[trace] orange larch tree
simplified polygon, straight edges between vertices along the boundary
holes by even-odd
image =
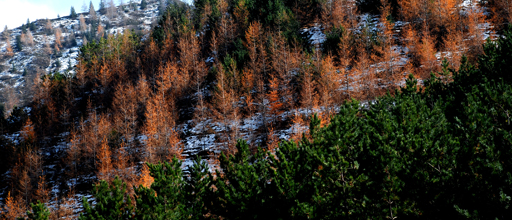
[[[390,14],[383,14],[380,21],[384,24],[382,34],[383,47],[381,48],[382,60],[385,65],[385,70],[381,76],[381,79],[387,84],[388,88],[392,90],[398,86],[400,81],[402,81],[404,76],[400,70],[399,72],[399,67],[395,64],[399,58],[400,52],[397,48],[393,28],[394,30],[394,24],[390,21],[385,18]]]
[[[419,53],[421,49],[418,34],[411,26],[412,25],[408,25],[404,27],[403,26],[402,32],[403,36],[402,37],[403,42],[402,43],[405,47],[403,52],[407,54],[411,57],[409,61],[410,62],[409,69],[411,69],[414,73],[416,72],[415,68],[416,66],[420,66],[419,61]]]
[[[459,0],[436,0],[431,2],[430,11],[432,14],[431,18],[431,22],[433,27],[433,31],[434,31],[444,36],[448,30],[449,31],[453,30],[457,24],[456,22],[459,12],[457,11],[458,7],[462,2]]]
[[[150,176],[150,174],[149,167],[144,163],[141,170],[137,185],[141,185],[147,188],[149,188],[154,181],[154,178]]]
[[[83,14],[80,14],[79,19],[79,31],[82,31],[80,32],[85,33],[86,29],[87,29],[87,25],[85,21],[85,17],[84,19]]]
[[[456,71],[458,71],[462,54],[465,54],[464,45],[463,34],[460,30],[455,30],[447,34],[446,38],[444,40],[444,45],[445,51],[443,54],[443,58],[448,60],[447,61],[450,63],[450,67],[454,69]]]
[[[27,167],[22,167],[22,169],[19,178],[17,182],[18,186],[18,193],[23,199],[25,207],[26,206],[28,206],[32,200],[32,189],[33,191],[32,179],[30,178],[29,171]]]
[[[339,93],[339,89],[341,89],[341,78],[335,65],[332,56],[327,55],[322,61],[317,82],[317,90],[319,94],[319,105],[324,109],[323,111],[327,113],[328,116],[335,114],[334,106],[341,102],[341,98]]]
[[[419,53],[420,61],[422,69],[420,75],[421,73],[421,78],[425,79],[429,77],[431,72],[436,72],[439,70],[439,66],[437,61],[435,45],[433,37],[428,34],[429,33],[424,33],[420,47]]]
[[[374,44],[365,40],[361,40],[357,42],[357,46],[358,45],[356,49],[357,59],[354,63],[354,71],[353,76],[355,83],[352,84],[358,87],[359,93],[361,99],[372,99],[377,96],[376,73],[376,68],[377,68],[374,64],[377,59],[375,52],[373,48]],[[364,33],[367,31],[363,31],[363,38],[365,38],[368,33]],[[354,90],[353,92],[353,98],[355,95]]]
[[[53,25],[51,21],[49,20],[51,19],[46,19],[46,22],[44,26],[45,30],[49,33],[51,33],[51,32],[53,29]]]
[[[190,81],[184,77],[188,76],[179,72],[177,65],[174,62],[170,61],[160,67],[158,72],[156,84],[158,88],[158,92],[163,96],[163,99],[169,102],[169,99],[174,99],[181,95],[187,87],[186,82]],[[172,103],[168,103],[172,105]]]
[[[62,42],[61,44],[62,38],[62,30],[60,28],[56,28],[58,29],[55,29],[55,47],[57,51],[60,51],[60,48],[62,48]]]
[[[160,55],[160,51],[156,42],[151,38],[143,53],[141,62],[142,61],[144,73],[145,73],[151,78],[149,78],[152,84],[154,84],[154,76],[156,76],[156,71],[159,66],[161,58]]]
[[[214,62],[217,62],[219,58],[219,44],[217,35],[215,31],[212,31],[212,35],[210,41],[210,49],[211,55],[213,59]]]
[[[232,87],[233,83],[227,75],[226,71],[222,65],[219,65],[215,68],[217,69],[216,78],[216,84],[212,102],[214,108],[213,112],[217,119],[223,123],[224,129],[227,133],[230,129],[230,120],[232,120],[231,115],[236,103],[235,100],[235,93]]]
[[[467,15],[467,26],[465,38],[465,45],[468,49],[467,53],[470,61],[475,62],[479,55],[483,53],[483,49],[482,45],[484,41],[484,35],[485,29],[480,28],[485,22],[485,16],[483,13],[483,9],[478,7],[473,7],[468,10]]]
[[[353,2],[346,0],[341,0],[337,1],[326,1],[322,3],[322,16],[324,19],[328,28],[335,27],[343,27],[347,30],[348,29],[353,29],[356,25],[357,21],[356,6]]]
[[[105,36],[105,28],[102,28],[104,27],[100,24],[99,24],[97,29],[96,30],[96,40],[100,41],[102,37],[103,39]]]
[[[25,163],[27,163],[23,165],[27,167],[29,171],[29,175],[32,180],[37,180],[39,177],[44,175],[43,168],[43,162],[44,162],[40,152],[39,152],[35,150],[30,150],[25,156]]]
[[[292,132],[290,135],[290,140],[292,140],[297,144],[302,139],[303,135],[307,134],[308,131],[307,126],[307,122],[303,119],[303,115],[296,109],[295,108],[294,114],[292,120],[292,126],[291,130]]]
[[[79,166],[82,155],[82,150],[80,147],[80,137],[78,136],[76,131],[71,131],[73,132],[70,132],[68,144],[67,154],[66,158],[63,159],[64,161],[68,166],[67,174],[71,177],[73,178],[77,175],[79,170],[78,168],[78,164]],[[83,124],[83,122],[80,123]]]
[[[130,83],[125,84],[119,84],[114,94],[113,103],[114,114],[113,115],[114,124],[116,128],[124,137],[124,141],[130,145],[128,146],[132,146],[135,137],[136,137],[138,117],[137,112],[138,107],[137,98],[138,94],[134,88]]]
[[[264,47],[264,40],[262,39],[263,31],[260,22],[253,22],[246,31],[245,35],[245,40],[244,45],[248,50],[249,60],[247,66],[250,70],[252,75],[254,88],[253,103],[255,110],[260,113],[260,117],[262,121],[263,126],[266,126],[267,122],[266,121],[267,114],[265,104],[265,98],[266,94],[265,85],[267,62],[266,51]]]
[[[110,134],[111,128],[110,120],[104,115],[98,115],[94,110],[89,110],[89,115],[87,124],[81,126],[81,141],[85,151],[85,155],[88,160],[88,165],[95,170],[97,169],[98,161],[98,154],[100,151],[103,139],[105,139]]]
[[[343,77],[344,84],[343,87],[348,99],[352,98],[351,86],[354,80],[354,71],[348,71],[349,66],[353,60],[350,55],[354,45],[350,42],[352,41],[349,39],[353,37],[353,33],[347,28],[344,33],[340,38],[340,42],[338,46],[339,56],[339,69],[341,77]]]
[[[10,57],[12,57],[14,55],[12,47],[10,42],[10,38],[8,34],[6,41],[6,49],[5,56]]]
[[[492,19],[492,21],[499,29],[502,28],[508,24],[512,23],[512,1],[510,0],[492,0],[490,1],[486,1],[487,5],[489,8],[491,13]]]
[[[279,81],[279,85],[274,85],[275,89],[279,89],[280,103],[283,105],[279,108],[291,109],[295,107],[295,101],[293,97],[294,89],[294,85],[292,82],[294,78],[293,70],[297,68],[296,62],[297,58],[293,55],[291,50],[286,44],[286,40],[282,33],[272,34],[272,40],[270,43],[270,49],[269,60],[273,71],[270,73],[269,82],[274,78]],[[272,92],[268,91],[267,94]]]
[[[46,177],[43,175],[41,176],[39,176],[37,183],[37,189],[34,194],[34,201],[41,201],[42,203],[46,203],[49,201],[50,197],[50,190],[48,186],[46,181]]]
[[[283,104],[281,99],[282,95],[280,93],[280,85],[282,84],[282,80],[278,74],[279,73],[275,73],[270,75],[270,77],[268,85],[268,90],[266,96],[267,104],[265,105],[268,109],[268,112],[271,118],[270,124],[275,124],[276,122],[277,116],[278,116],[283,113],[282,112]]]
[[[127,145],[123,142],[118,146],[120,147],[113,152],[113,158],[112,163],[113,165],[115,176],[119,176],[127,185],[127,190],[129,195],[134,195],[134,191],[133,187],[137,185],[137,179],[135,170],[133,164],[134,166],[133,160],[130,160],[131,155],[124,149],[127,149]]]
[[[239,95],[243,97],[244,105],[245,112],[247,117],[250,118],[254,116],[255,110],[256,105],[254,103],[254,99],[251,92],[254,87],[254,77],[251,69],[248,69],[247,67],[243,69],[242,76],[242,91]],[[252,126],[250,126],[248,133],[249,139],[252,139]],[[250,120],[251,123],[254,120]]]
[[[271,126],[270,126],[267,133],[267,141],[266,146],[267,144],[267,150],[271,152],[271,153],[275,153],[275,151],[279,146],[279,139],[275,133],[274,128]]]
[[[160,100],[155,101],[153,96],[153,98],[148,99],[146,106],[146,113],[145,111],[146,120],[144,126],[143,134],[146,135],[145,146],[145,152],[144,161],[151,163],[156,163],[159,159],[157,154],[158,136],[157,138],[158,128],[158,124],[160,121],[160,114],[159,116],[160,111],[159,107],[161,106],[159,102]]]
[[[107,105],[110,97],[111,83],[114,79],[114,69],[113,71],[114,66],[112,66],[110,62],[104,59],[100,68],[100,71],[97,77],[97,78],[101,85],[100,90],[100,95],[102,99],[100,105],[103,105],[103,107],[107,107],[104,105]]]
[[[217,34],[218,32],[219,43],[221,46],[221,53],[219,54],[225,54],[228,52],[229,46],[234,38],[235,38],[235,36],[237,25],[235,25],[235,21],[233,18],[231,13],[228,13],[228,9],[229,3],[225,0],[220,0],[218,1],[217,2],[217,7],[221,15],[220,20],[218,23]]]
[[[180,54],[181,70],[184,74],[189,76],[191,88],[195,93],[195,98],[194,96],[196,102],[194,118],[196,122],[205,121],[208,113],[207,104],[205,100],[204,88],[203,85],[207,72],[205,63],[202,59],[201,54],[199,40],[195,35],[195,31],[190,31],[185,33],[180,37],[178,46]],[[201,129],[202,132],[204,130],[204,126]]]
[[[233,12],[233,15],[237,24],[239,25],[238,30],[245,30],[248,28],[249,24],[249,12],[246,5],[246,1],[244,0],[240,0],[242,1],[238,1],[238,5],[235,5]]]
[[[26,207],[21,200],[22,200],[20,197],[12,198],[10,190],[4,202],[4,206],[2,212],[0,215],[3,219],[14,220],[21,216],[24,216],[24,213],[26,209],[25,207]]]
[[[146,103],[146,121],[143,128],[143,133],[146,137],[145,145],[146,151],[146,162],[155,163],[159,161],[172,159],[174,157],[181,157],[182,148],[177,131],[175,129],[175,120],[172,116],[171,112],[163,96],[156,92]]]
[[[99,151],[97,155],[97,171],[97,175],[98,179],[104,180],[108,182],[111,182],[112,178],[111,177],[111,173],[113,170],[111,154],[110,146],[108,145],[108,141],[106,137],[104,137],[99,148]]]
[[[75,193],[73,189],[70,189],[65,197],[63,198],[59,201],[57,197],[53,197],[57,200],[53,203],[59,205],[51,210],[50,219],[55,219],[72,220],[74,216],[74,212],[73,207],[75,207],[76,203],[75,204],[76,199],[74,197]]]
[[[217,66],[216,85],[212,101],[213,113],[216,118],[223,124],[224,130],[221,138],[224,145],[224,150],[234,148],[239,137],[240,112],[238,104],[240,100],[240,93],[235,90],[235,78],[238,74],[235,66],[226,69],[221,65]]]
[[[151,91],[150,87],[145,75],[141,75],[137,81],[137,83],[135,89],[137,93],[137,101],[139,105],[139,107],[144,105],[146,103],[147,99],[149,99]]]
[[[301,69],[302,78],[301,76],[301,88],[302,88],[300,92],[301,102],[302,107],[306,109],[306,115],[308,115],[312,114],[312,110],[317,107],[317,94],[315,90],[316,86],[316,85],[313,74],[313,67],[310,65],[306,64],[305,63]]]
[[[248,67],[254,75],[255,76],[260,75],[261,69],[261,56],[258,52],[259,46],[261,42],[260,35],[261,37],[262,32],[262,28],[260,23],[258,22],[252,22],[249,27],[245,33],[245,39],[244,46],[247,48],[249,57],[249,62]]]

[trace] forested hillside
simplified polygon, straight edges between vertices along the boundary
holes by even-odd
[[[84,2],[80,9],[71,8],[67,16],[60,16],[56,14],[54,19],[38,19],[34,21],[28,20],[18,28],[5,26],[0,34],[0,106],[4,106],[5,111],[8,115],[14,106],[26,106],[33,98],[33,89],[34,79],[47,74],[57,73],[74,75],[80,47],[94,40],[98,41],[102,38],[106,38],[110,35],[115,35],[129,30],[133,34],[144,35],[150,32],[151,27],[155,25],[159,14],[164,12],[166,5],[171,2],[152,0],[132,0],[115,2],[111,0],[101,0],[100,4],[95,6],[92,1]]]
[[[506,1],[433,1],[411,0],[400,1],[258,0],[197,0],[191,5],[171,1],[149,34],[142,35],[129,32],[101,37],[82,46],[72,75],[57,72],[36,78],[33,101],[24,108],[16,107],[0,118],[0,158],[2,218],[23,217],[33,219],[129,219],[197,219],[210,218],[233,219],[338,219],[344,217],[352,219],[416,218],[435,219],[470,218],[508,218],[511,199],[510,128],[511,91],[512,34],[507,26],[511,18]]]

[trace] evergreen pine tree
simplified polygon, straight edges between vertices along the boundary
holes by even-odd
[[[27,23],[29,30],[33,32],[34,30],[35,32],[36,28],[35,22],[30,22],[28,18],[27,20]]]
[[[5,26],[1,36],[3,40],[8,40],[9,38],[10,33],[6,24]]]
[[[165,12],[166,4],[165,0],[160,0],[158,9],[159,11],[159,15],[161,15]]]
[[[170,163],[166,162],[154,165],[148,164],[149,169],[154,180],[150,188],[140,187],[136,189],[137,199],[137,208],[136,219],[186,219],[186,212],[184,211],[187,207],[185,187],[186,185],[185,178],[183,178],[183,172],[181,168],[181,162],[175,157]]]
[[[142,10],[146,9],[147,5],[147,4],[146,0],[142,0],[141,3],[140,9]]]
[[[45,205],[45,204],[39,201],[38,202],[37,204],[31,204],[32,210],[33,211],[27,211],[27,215],[29,220],[48,220],[51,214],[49,209]]]
[[[137,6],[133,0],[129,0],[129,8],[133,10],[134,11],[138,10],[137,9]]]
[[[127,194],[126,187],[126,183],[123,183],[117,176],[113,181],[112,185],[110,185],[105,181],[100,181],[100,183],[94,186],[93,194],[96,199],[96,203],[94,207],[88,202],[87,198],[83,197],[83,202],[84,212],[80,215],[79,219],[82,220],[107,219],[131,219],[134,213],[134,208],[131,202],[130,198]]]
[[[30,29],[30,21],[27,17],[27,20],[26,27]]]
[[[99,9],[100,14],[106,14],[107,10],[107,6],[106,5],[105,0],[101,0],[100,2]]]
[[[22,42],[21,35],[17,35],[19,36],[16,36],[16,40],[15,44],[16,48],[18,51],[22,51],[23,47],[22,46]]]
[[[75,10],[73,6],[71,6],[70,13],[70,18],[74,20],[75,19],[77,18],[77,15]]]
[[[92,20],[96,20],[96,12],[94,8],[94,6],[92,2],[93,1],[90,1],[89,10],[89,16],[91,17],[88,17]]]

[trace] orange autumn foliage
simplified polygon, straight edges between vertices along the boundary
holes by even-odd
[[[281,79],[277,76],[275,74],[271,74],[268,87],[267,98],[266,98],[268,103],[266,104],[269,113],[272,118],[272,123],[276,123],[276,117],[283,113],[283,106],[284,106],[281,100],[280,89],[280,84]]]
[[[422,68],[422,72],[420,74],[421,78],[425,79],[428,78],[431,72],[435,72],[439,71],[439,67],[436,55],[437,51],[435,48],[435,45],[433,41],[433,37],[429,35],[424,33],[425,35],[422,39],[422,43],[418,46],[420,46],[418,53],[419,51],[419,55],[420,63]]]
[[[319,105],[323,107],[323,111],[330,115],[335,113],[334,106],[341,102],[341,98],[340,96],[339,89],[342,85],[341,84],[341,75],[338,73],[337,68],[334,63],[333,56],[328,55],[322,59],[321,67],[319,73],[317,81],[317,89],[319,96]]]
[[[175,129],[175,124],[174,117],[172,117],[171,112],[162,95],[156,94],[146,102],[146,114],[145,112],[146,120],[143,130],[143,134],[147,137],[145,144],[146,153],[145,160],[151,163],[155,163],[159,161],[168,160],[174,157],[181,158],[182,147],[177,133]]]
[[[316,102],[318,101],[317,92],[315,91],[316,85],[316,83],[313,77],[313,70],[311,66],[304,66],[302,70],[302,77],[300,97],[301,97],[301,106],[307,109],[306,115],[308,115],[312,114],[312,110],[316,107],[318,103]]]
[[[145,162],[142,166],[142,167],[138,181],[138,185],[141,185],[147,188],[149,188],[154,181],[154,179],[150,174],[149,168]]]
[[[112,162],[111,157],[111,152],[110,147],[106,138],[105,136],[104,138],[101,142],[101,145],[99,151],[97,155],[97,177],[102,180],[104,180],[110,183],[112,179],[111,174],[113,170]]]
[[[0,214],[0,217],[7,220],[15,220],[19,217],[20,217],[24,215],[25,207],[23,204],[22,199],[19,197],[14,198],[11,196],[11,192],[9,191],[4,203],[5,204],[3,208],[2,214]]]

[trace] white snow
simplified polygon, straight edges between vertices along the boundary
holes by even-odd
[[[319,45],[323,43],[326,39],[326,35],[324,34],[322,29],[323,29],[320,24],[314,23],[316,24],[312,27],[303,29],[302,32],[303,33],[307,33],[310,39],[309,38],[309,42],[313,45]]]

